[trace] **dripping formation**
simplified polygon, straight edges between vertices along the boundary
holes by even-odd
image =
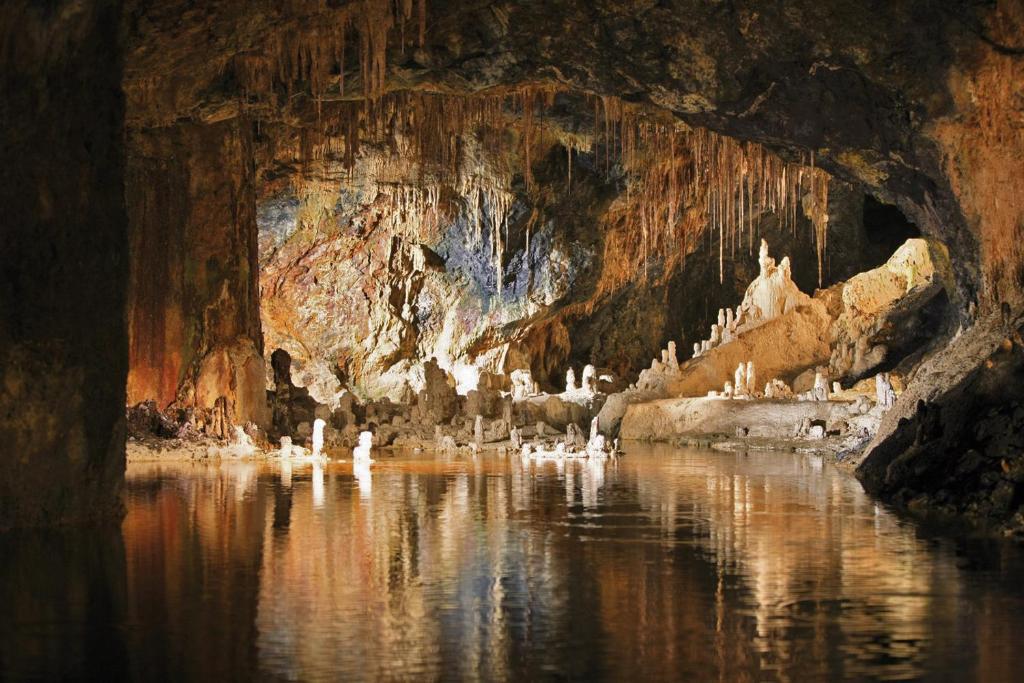
[[[717,242],[719,278],[723,278],[725,261],[741,249],[751,254],[758,239],[760,219],[773,213],[782,226],[796,232],[800,210],[810,219],[817,254],[820,285],[827,242],[829,175],[814,165],[812,154],[799,162],[785,160],[758,143],[738,141],[702,128],[690,127],[613,97],[591,97],[595,117],[591,135],[569,134],[544,116],[562,97],[574,97],[565,87],[547,83],[462,95],[408,91],[390,92],[369,103],[350,101],[317,102],[316,127],[301,128],[291,156],[308,171],[331,174],[331,169],[350,181],[363,145],[389,150],[385,163],[376,156],[369,172],[395,206],[389,223],[394,231],[421,237],[441,220],[442,186],[456,189],[459,208],[473,227],[471,247],[489,243],[499,303],[510,218],[518,196],[528,202],[537,192],[534,170],[538,151],[560,145],[566,149],[566,191],[572,193],[573,154],[589,154],[608,183],[624,183],[625,191],[608,215],[618,237],[609,247],[644,273],[650,258],[684,259],[704,237]],[[467,150],[473,146],[503,153],[490,155],[487,164]],[[516,194],[516,178],[522,181],[522,193]],[[529,250],[530,224],[526,225],[526,245]],[[493,160],[518,159],[518,165]]]

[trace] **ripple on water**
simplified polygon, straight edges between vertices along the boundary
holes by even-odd
[[[865,495],[854,479],[803,455],[743,454],[637,445],[616,462],[524,463],[518,458],[441,459],[428,456],[381,458],[366,481],[346,463],[281,469],[265,464],[137,464],[127,471],[127,517],[120,531],[69,536],[0,536],[0,564],[5,610],[0,610],[0,678],[56,677],[105,672],[108,678],[256,677],[297,679],[508,678],[789,680],[887,678],[1011,680],[1016,672],[1014,644],[1024,642],[1024,590],[1017,578],[1024,564],[1020,550],[990,541],[947,541],[901,521]],[[88,646],[67,646],[87,632]]]

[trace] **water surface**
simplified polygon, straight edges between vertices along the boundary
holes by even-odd
[[[1016,547],[989,541],[955,541],[925,534],[873,502],[854,479],[808,456],[772,453],[746,455],[639,445],[615,463],[524,464],[517,457],[444,460],[430,456],[383,458],[368,472],[353,472],[351,464],[282,468],[264,464],[138,464],[126,473],[127,516],[120,530],[0,536],[0,678],[355,680],[368,679],[805,680],[867,679],[1014,680],[1024,633],[1024,554]]]

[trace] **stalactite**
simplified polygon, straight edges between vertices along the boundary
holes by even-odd
[[[766,212],[774,213],[784,228],[796,230],[798,208],[802,202],[815,227],[815,243],[821,247],[821,262],[827,242],[827,174],[801,163],[785,161],[756,143],[739,141],[699,128],[690,128],[651,115],[640,108],[608,97],[594,98],[595,130],[606,138],[594,145],[595,161],[609,173],[614,164],[611,157],[617,150],[619,162],[629,177],[624,203],[607,218],[622,230],[629,253],[644,261],[655,253],[666,257],[686,250],[685,235],[703,230],[718,240],[719,281],[724,281],[724,268],[727,254],[734,259],[737,248],[752,250],[760,217]],[[805,194],[804,179],[811,178],[811,190]],[[807,196],[816,198],[809,205]]]

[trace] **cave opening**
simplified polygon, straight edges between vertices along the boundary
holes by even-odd
[[[875,249],[883,259],[888,258],[905,240],[922,237],[920,229],[909,220],[897,206],[880,202],[871,195],[864,196],[863,221],[866,239]]]
[[[900,517],[939,518],[940,533],[959,538],[962,529],[1018,540],[1024,532],[1023,288],[1020,59],[1014,46],[1024,14],[1013,0],[956,7],[901,0],[878,6],[796,0],[781,9],[680,2],[355,0],[155,5],[134,0],[13,0],[0,9],[1,148],[0,201],[6,212],[0,251],[0,575],[14,592],[53,593],[52,609],[98,625],[98,661],[76,650],[47,664],[25,647],[31,605],[0,616],[0,678],[83,677],[112,657],[135,667],[124,678],[171,664],[150,646],[125,637],[125,623],[157,618],[145,595],[183,595],[165,635],[183,652],[198,618],[225,655],[184,656],[184,677],[360,677],[357,659],[303,653],[293,637],[343,633],[380,677],[534,678],[544,672],[566,677],[751,677],[782,665],[791,678],[917,676],[1009,666],[973,634],[1024,629],[1015,612],[975,615],[940,635],[964,648],[793,658],[792,651],[831,652],[859,638],[888,643],[902,621],[945,630],[924,615],[901,612],[865,634],[849,632],[849,611],[876,598],[869,579],[851,579],[848,594],[829,592],[844,577],[872,573],[848,557],[866,552],[900,595],[999,602],[1013,571],[978,584],[940,549],[920,547]],[[746,642],[804,596],[781,586],[796,575],[817,587],[812,603],[842,605],[841,614],[814,613],[842,636],[811,644],[798,633],[769,655]],[[684,631],[713,636],[685,615],[691,605],[669,598],[679,584],[736,637],[705,644],[707,652],[742,652],[736,661],[680,655]],[[24,529],[120,523],[120,533],[95,535],[97,551],[69,538],[20,535]],[[632,672],[619,669],[604,637],[626,623],[648,625],[619,639],[633,657],[648,645],[658,654]],[[935,570],[953,593],[924,585],[899,561],[904,554]],[[809,567],[784,547],[790,533],[832,564]],[[639,602],[618,590],[654,565],[660,572]],[[338,583],[357,586],[387,617],[355,619],[359,600]],[[524,612],[553,633],[551,649],[517,626]],[[224,614],[199,618],[198,594],[216,594]],[[67,571],[37,571],[51,552],[68,558]],[[598,605],[583,628],[565,605]],[[73,583],[95,592],[87,606],[59,587]],[[636,549],[655,537],[674,548],[666,555]],[[616,523],[625,510],[640,521],[629,531]],[[1003,567],[1018,567],[1020,553],[1007,549]],[[671,544],[697,536],[696,553]]]

